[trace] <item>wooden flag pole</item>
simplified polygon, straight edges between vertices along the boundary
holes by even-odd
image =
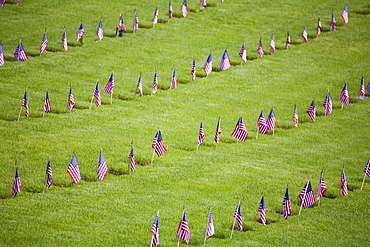
[[[21,120],[20,119],[20,117],[22,110],[23,105],[22,107],[21,105],[18,117],[18,120],[17,121]]]
[[[233,233],[236,221],[236,218],[234,214],[234,220],[230,235],[230,238],[232,238]],[[240,205],[240,201],[239,199],[238,205]]]
[[[367,174],[365,172],[362,183],[360,190],[364,189],[363,188],[366,177]]]
[[[258,127],[258,123],[257,126],[257,130],[256,135],[256,139],[258,139],[258,133],[259,135]]]
[[[180,223],[180,225],[183,219],[186,207],[186,204],[184,204],[183,209],[182,215]],[[179,247],[180,243],[180,238],[178,238],[178,240],[177,247]]]
[[[151,162],[151,164],[153,164],[155,153],[155,148],[153,151]]]
[[[204,238],[204,247],[206,244],[207,235],[208,221],[208,217],[207,219],[207,224]],[[210,213],[212,208],[210,207],[209,213]],[[208,215],[209,217],[209,214]]]
[[[301,212],[303,205],[304,202],[307,194],[307,189],[309,181],[308,179],[308,183],[307,181],[305,188],[305,193],[303,198],[301,202],[300,209],[298,215],[302,214],[301,213]]]

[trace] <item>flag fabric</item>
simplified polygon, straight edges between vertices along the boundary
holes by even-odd
[[[140,75],[137,86],[137,89],[139,89],[139,96],[142,97],[143,97],[143,91],[142,80],[142,76]]]
[[[308,181],[301,191],[299,195],[299,197],[303,206],[305,209],[309,207],[315,203],[312,189],[310,181]]]
[[[322,26],[320,17],[318,17],[317,33],[317,37],[322,31]]]
[[[26,52],[23,47],[22,42],[20,42],[16,49],[14,53],[15,59],[15,61],[26,61],[28,58],[27,54],[26,53]]]
[[[345,25],[346,24],[348,23],[348,4],[346,4],[342,12],[341,16]]]
[[[4,56],[1,42],[0,45],[0,66],[3,66],[4,64]]]
[[[210,238],[213,234],[214,236],[214,229],[213,216],[212,211],[210,208],[208,219],[206,231],[206,238]]]
[[[368,177],[370,180],[370,159],[369,159],[367,164],[364,169],[364,172]]]
[[[232,136],[239,140],[243,142],[245,142],[246,139],[248,135],[248,133],[245,126],[241,115],[240,117],[234,129],[234,130],[231,135]]]
[[[295,103],[294,107],[294,111],[293,118],[294,126],[297,127],[298,127],[299,121],[298,117],[298,113],[297,108]]]
[[[291,41],[290,37],[290,33],[288,30],[287,35],[286,43],[285,48],[286,49],[288,49],[290,46]]]
[[[152,227],[150,231],[152,234],[151,247],[159,245],[159,217],[157,214],[156,217],[152,225]]]
[[[119,30],[124,31],[126,31],[126,29],[122,15],[122,14],[121,12],[118,24]]]
[[[264,134],[266,134],[268,131],[268,129],[265,118],[264,117],[263,111],[261,111],[260,116],[259,116],[257,124],[258,128],[258,132]]]
[[[156,153],[158,157],[162,156],[163,154],[167,152],[167,151],[163,143],[161,132],[158,129],[158,132],[156,134],[152,143],[152,147]]]
[[[270,51],[271,53],[275,53],[276,50],[274,38],[274,34],[272,34],[272,36],[270,40]]]
[[[52,168],[50,159],[48,159],[47,167],[46,170],[46,174],[45,187],[48,188],[50,187],[53,182],[53,179]]]
[[[347,196],[348,194],[347,182],[344,170],[344,168],[342,169],[341,178],[341,184],[342,194],[343,196]]]
[[[46,48],[47,48],[48,42],[46,33],[45,31],[42,39],[42,42],[40,48],[40,55],[45,52]]]
[[[275,129],[275,118],[274,111],[275,110],[271,109],[267,120],[266,123],[267,127],[267,131],[271,131]]]
[[[22,106],[25,107],[25,116],[28,117],[30,116],[29,111],[28,98],[27,93],[25,90],[24,96],[22,102]]]
[[[345,83],[342,91],[340,95],[340,100],[343,104],[348,105],[349,105],[349,94],[347,89],[347,85]]]
[[[194,81],[196,77],[196,61],[197,60],[193,59],[192,67],[191,71],[191,75],[192,81]]]
[[[138,17],[136,13],[136,10],[134,14],[133,28],[133,32],[136,33],[138,31],[139,27],[139,21]]]
[[[307,111],[307,113],[310,117],[313,123],[314,121],[315,123],[316,117],[316,110],[315,101],[313,100]]]
[[[114,82],[114,73],[112,73],[104,89],[104,92],[111,94],[113,94],[113,88],[115,87]]]
[[[243,222],[242,214],[241,210],[240,201],[239,202],[236,209],[234,213],[234,219],[235,217],[237,224],[237,228],[240,230],[238,231],[243,231],[243,227],[242,220]]]
[[[81,39],[84,35],[85,32],[83,23],[81,23],[77,33],[76,40],[77,42],[81,40]]]
[[[261,59],[264,53],[262,42],[262,37],[260,37],[259,45],[258,46],[257,51],[260,57]]]
[[[327,189],[323,174],[321,171],[320,177],[320,181],[318,185],[318,191],[317,193],[316,200],[320,200],[321,197],[323,197],[323,195]]]
[[[157,6],[155,11],[154,16],[152,21],[153,25],[157,24],[158,22],[158,6]]]
[[[98,40],[102,40],[103,36],[104,36],[103,33],[103,28],[102,19],[101,19],[98,26],[97,32]]]
[[[182,16],[185,17],[186,17],[186,16],[188,12],[187,4],[186,0],[184,0],[181,8]]]
[[[153,82],[152,90],[152,94],[155,94],[157,92],[158,86],[157,72],[155,71]]]
[[[364,77],[361,78],[360,89],[360,94],[362,97],[365,96],[365,92],[364,81],[365,81]]]
[[[44,104],[44,113],[49,113],[51,109],[51,107],[49,97],[48,90],[47,90],[45,95]]]
[[[332,110],[332,101],[330,95],[330,93],[328,93],[323,103],[323,105],[325,109],[325,115],[327,115],[331,114]]]
[[[265,209],[264,196],[263,194],[261,200],[258,211],[260,212],[260,218],[261,224],[265,226],[266,224],[266,214]]]
[[[218,145],[220,136],[221,132],[222,134],[220,124],[220,119],[218,119],[217,128],[216,126],[216,131],[214,139],[216,143],[216,145]]]
[[[366,90],[369,94],[370,92],[370,82],[369,82],[366,88]]]
[[[172,75],[170,89],[173,89],[177,87],[177,82],[176,71],[174,68]]]
[[[18,170],[18,167],[16,167],[15,170],[15,174],[13,184],[12,195],[15,196],[21,191],[21,183]]]
[[[283,202],[283,207],[282,216],[286,219],[287,219],[289,215],[290,215],[292,211],[291,207],[291,203],[289,195],[288,188],[286,188],[286,191]]]
[[[102,151],[100,151],[99,161],[98,164],[97,175],[98,179],[101,179],[99,180],[104,181],[105,178],[108,172],[108,168],[106,164],[105,159],[104,159]]]
[[[336,29],[336,23],[334,13],[332,13],[332,16],[330,26],[330,31],[335,31]]]
[[[200,125],[198,137],[197,146],[200,146],[203,142],[205,137],[204,130],[203,128],[202,121],[200,121]]]
[[[226,49],[223,54],[222,58],[220,62],[220,70],[223,71],[231,67],[232,63],[231,65],[230,59],[228,55],[228,53]]]
[[[95,104],[97,105],[95,106],[100,106],[101,104],[101,100],[99,87],[99,83],[97,80],[94,92],[94,96],[96,100]]]
[[[206,7],[207,5],[206,0],[200,0],[201,4],[202,7]]]
[[[212,54],[209,54],[209,55],[206,62],[204,66],[204,70],[207,77],[211,72],[212,70]]]
[[[305,43],[309,42],[308,41],[308,38],[307,27],[305,24],[304,29],[302,33],[302,36]]]
[[[246,63],[247,59],[246,50],[245,42],[244,42],[239,52],[239,55],[244,63]]]
[[[182,219],[178,227],[177,232],[177,238],[184,240],[188,245],[190,242],[190,231],[188,223],[186,216],[186,212],[184,212],[183,215]]]
[[[130,160],[130,171],[135,171],[136,169],[136,163],[134,153],[134,149],[132,145],[129,156]]]
[[[21,1],[22,0],[14,0],[15,3],[17,3]]]
[[[168,19],[171,19],[173,16],[173,12],[172,3],[170,0],[169,5],[169,10]]]
[[[0,0],[0,7],[4,7],[4,6],[6,2],[6,0]]]
[[[67,172],[70,176],[72,180],[72,182],[76,184],[77,183],[81,180],[81,177],[79,167],[77,162],[76,155],[73,155],[72,159],[69,166],[67,170]]]
[[[72,87],[70,87],[70,90],[68,102],[68,111],[72,111],[74,107],[75,103],[74,98],[72,91]]]
[[[66,51],[68,50],[68,44],[67,39],[66,30],[65,27],[63,32],[62,39],[62,46],[65,52]]]

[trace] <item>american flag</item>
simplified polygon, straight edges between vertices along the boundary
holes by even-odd
[[[72,159],[69,166],[67,170],[67,172],[70,176],[72,180],[72,182],[76,184],[77,183],[81,180],[81,177],[79,167],[77,162],[76,155],[73,155]]]
[[[158,22],[158,6],[157,6],[155,11],[154,16],[152,21],[153,25],[157,24]]]
[[[99,83],[97,80],[94,92],[94,96],[96,100],[95,104],[97,105],[95,106],[100,106],[101,104],[101,100],[99,87]]]
[[[276,50],[274,38],[274,34],[273,33],[270,41],[270,51],[271,53],[275,53]]]
[[[328,93],[323,103],[323,105],[325,108],[325,115],[327,115],[331,114],[332,110],[332,101],[330,95],[330,93]]]
[[[298,113],[297,108],[295,103],[294,107],[294,111],[293,118],[294,126],[297,127],[298,127],[299,121],[298,117]]]
[[[16,167],[15,170],[14,182],[13,183],[12,195],[14,196],[18,195],[16,194],[21,191],[21,183],[18,171],[18,167]]]
[[[370,93],[370,82],[369,82],[366,88],[366,91]]]
[[[266,134],[268,130],[268,129],[265,118],[264,117],[263,111],[261,111],[260,116],[259,116],[257,124],[258,128],[258,132],[264,134]]]
[[[99,180],[104,181],[105,178],[108,172],[108,168],[105,161],[102,151],[100,151],[98,166],[97,175],[98,179],[101,179]]]
[[[234,219],[235,217],[237,224],[237,228],[240,230],[238,231],[243,231],[243,226],[242,222],[243,222],[242,214],[241,210],[240,201],[239,201],[236,209],[234,213]]]
[[[70,87],[70,90],[68,102],[68,111],[72,111],[74,107],[75,103],[74,98],[72,91],[72,87]]]
[[[152,147],[156,153],[159,158],[161,156],[168,151],[166,149],[164,146],[161,133],[158,129],[158,132],[156,134],[152,143]]]
[[[190,231],[187,219],[186,218],[186,212],[183,212],[183,216],[181,221],[178,227],[177,232],[177,238],[182,239],[188,244],[190,243]]]
[[[323,174],[323,172],[321,172],[320,177],[320,181],[318,185],[318,191],[317,193],[316,200],[319,200],[322,196],[323,198],[323,195],[327,189]]]
[[[313,123],[314,121],[315,123],[316,117],[316,110],[315,101],[313,100],[307,111],[307,113],[310,117]]]
[[[370,180],[370,159],[369,159],[367,164],[364,169],[364,172],[368,177]]]
[[[158,214],[157,214],[155,219],[152,225],[152,227],[150,231],[152,234],[151,247],[159,245],[159,218]]]
[[[322,26],[320,17],[318,17],[317,33],[317,37],[321,32],[322,30]]]
[[[345,83],[342,91],[340,95],[340,100],[343,104],[348,105],[349,105],[349,94],[347,89],[347,85]]]
[[[203,142],[205,137],[204,130],[203,128],[202,121],[200,121],[200,125],[198,137],[197,146],[200,146]]]
[[[289,215],[290,215],[292,211],[291,207],[291,203],[289,195],[288,188],[286,188],[286,191],[283,202],[283,207],[282,216],[286,219],[287,219]]]
[[[40,54],[44,53],[45,49],[46,50],[48,44],[47,35],[46,37],[46,33],[45,31],[43,37],[42,42],[40,48]]]
[[[342,169],[341,178],[341,184],[342,194],[343,196],[347,196],[348,194],[347,182],[344,170],[344,168]]]
[[[26,113],[25,111],[26,118],[27,117],[31,116],[30,115],[29,113],[29,109],[28,100],[27,93],[25,90],[24,96],[22,102],[22,106],[26,107],[25,108]]]
[[[196,76],[196,61],[194,58],[193,60],[191,72],[191,77],[193,81],[195,80]]]
[[[85,32],[83,23],[81,23],[76,37],[76,41],[80,41],[84,34],[84,32]]]
[[[240,117],[234,129],[234,130],[231,135],[232,136],[239,140],[243,142],[245,142],[246,139],[248,135],[248,133],[243,121],[242,116],[240,116]]]
[[[305,24],[304,29],[302,33],[302,35],[304,42],[308,42],[308,38],[307,27]]]
[[[267,131],[270,131],[275,129],[275,118],[274,111],[275,110],[271,109],[267,120],[266,122],[267,126]]]
[[[239,55],[244,63],[246,63],[247,59],[246,50],[245,42],[244,42],[239,52]]]
[[[98,26],[97,32],[98,40],[102,40],[103,36],[103,28],[102,19],[101,19]]]
[[[122,12],[120,15],[118,26],[119,26],[119,30],[124,31],[126,31],[126,29],[122,15]]]
[[[45,95],[44,104],[44,111],[45,113],[49,113],[51,109],[51,107],[49,97],[48,90],[47,90]]]
[[[139,27],[139,21],[138,17],[136,13],[136,10],[134,14],[133,28],[133,32],[136,33],[138,31]]]
[[[365,95],[365,89],[364,84],[365,80],[363,76],[361,79],[360,88],[360,95],[363,96]]]
[[[213,234],[214,236],[214,229],[213,216],[212,211],[210,208],[208,219],[206,231],[206,238],[210,238]]]
[[[134,153],[134,149],[135,148],[131,147],[130,154],[129,153],[130,163],[130,171],[135,171],[136,169],[136,163]]]
[[[260,57],[261,59],[264,53],[262,42],[262,37],[260,37],[259,45],[258,46],[257,51]]]
[[[207,6],[206,1],[207,0],[201,0],[201,3],[202,7],[206,7]]]
[[[4,56],[1,42],[0,45],[0,66],[3,66],[4,64]]]
[[[220,0],[221,3],[224,3],[224,0]]]
[[[334,13],[332,13],[332,16],[330,26],[330,31],[335,31],[336,29],[336,23],[334,15]]]
[[[65,27],[63,32],[62,39],[62,46],[65,52],[66,51],[68,50],[67,36],[66,33],[66,30]]]
[[[341,16],[344,22],[344,24],[347,24],[348,22],[348,4],[346,4],[342,12]]]
[[[6,0],[0,0],[0,7],[4,7],[4,6],[6,2]]]
[[[223,71],[231,67],[231,65],[230,58],[229,58],[227,50],[225,50],[223,54],[222,58],[220,62],[220,70]]]
[[[304,208],[308,208],[309,207],[315,203],[312,189],[310,181],[308,181],[301,191],[299,195],[299,197]]]
[[[187,4],[186,0],[184,0],[182,5],[181,10],[183,17],[187,17],[186,16],[188,12]]]
[[[139,89],[139,96],[142,97],[143,97],[143,91],[142,80],[142,76],[140,75],[137,85],[137,89]]]
[[[177,87],[177,82],[176,71],[174,68],[173,71],[171,81],[170,89],[173,89]]]
[[[206,62],[204,66],[204,70],[207,77],[211,72],[212,70],[212,54],[209,54],[209,55]]]
[[[17,3],[21,1],[22,0],[14,0],[15,3]]]
[[[22,42],[20,42],[16,49],[14,53],[15,59],[15,61],[26,61],[28,58],[27,54],[26,53],[26,52],[23,47]]]
[[[266,224],[266,214],[265,209],[264,196],[263,194],[261,200],[258,211],[260,212],[260,218],[261,224],[265,226]]]
[[[46,171],[46,177],[45,184],[46,188],[49,188],[53,182],[53,178],[52,169],[50,158],[48,160]]]
[[[171,19],[173,16],[173,12],[172,3],[170,0],[169,5],[169,10],[168,19]]]
[[[218,145],[219,141],[220,135],[222,132],[221,133],[220,123],[220,119],[219,117],[216,129],[216,131],[214,139],[216,143],[216,147]]]
[[[152,94],[155,94],[157,91],[158,85],[157,72],[155,71],[153,82],[152,90]]]
[[[287,34],[287,38],[286,41],[285,49],[288,49],[290,46],[291,41],[290,38],[290,33],[288,30]]]
[[[110,76],[110,77],[104,89],[104,92],[111,94],[113,94],[113,88],[115,87],[114,82],[114,74],[113,72]]]

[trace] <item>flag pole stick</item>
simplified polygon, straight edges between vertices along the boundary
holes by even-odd
[[[153,164],[155,153],[155,148],[153,151],[151,162],[151,164]]]
[[[233,233],[236,221],[236,218],[234,214],[234,220],[230,235],[230,238],[232,238]],[[240,201],[239,199],[238,205],[240,205]]]
[[[301,202],[300,209],[298,215],[302,214],[301,213],[301,212],[303,205],[304,202],[307,194],[307,189],[309,181],[308,179],[308,183],[307,181],[305,188],[305,193],[303,198]]]
[[[204,238],[204,247],[206,244],[207,234],[208,222],[208,218],[207,220],[207,224]],[[211,210],[211,206],[209,211],[210,213]]]
[[[91,109],[94,97],[94,93],[93,93],[90,104],[89,109]]]
[[[367,174],[365,172],[362,183],[360,190],[364,189],[363,188],[366,177]]]
[[[258,132],[259,134],[258,128],[258,124],[257,126],[256,139],[258,139]]]
[[[18,122],[20,120],[20,116],[22,111],[22,107],[21,105],[18,117],[18,121],[17,119]]]

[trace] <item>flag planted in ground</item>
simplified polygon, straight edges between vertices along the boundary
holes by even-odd
[[[307,113],[310,117],[312,122],[315,122],[316,118],[316,108],[315,101],[313,100],[309,107],[307,111]]]
[[[187,6],[187,2],[188,1],[184,0],[182,5],[181,8],[182,16],[185,17],[187,16],[188,10]]]
[[[16,167],[15,170],[14,180],[13,182],[12,195],[15,196],[21,191],[21,182],[18,170],[18,167]]]
[[[370,159],[369,159],[366,166],[365,165],[364,172],[368,177],[370,180]]]
[[[267,120],[266,123],[267,127],[267,131],[271,131],[275,129],[275,116],[274,111],[275,110],[271,109]]]
[[[101,106],[101,99],[99,87],[99,83],[97,80],[94,92],[94,95],[96,102],[95,101],[96,106]]]
[[[266,134],[268,130],[268,129],[264,115],[263,111],[261,111],[260,116],[259,116],[257,124],[258,130],[259,133]]]
[[[172,77],[171,78],[171,82],[170,89],[173,89],[177,87],[177,82],[176,69],[173,69]]]
[[[143,91],[142,80],[142,76],[140,75],[137,85],[137,89],[139,90],[139,96],[142,97],[143,97]]]
[[[4,60],[3,47],[2,49],[3,46],[0,42],[0,66],[3,66],[4,64]]]
[[[204,130],[203,128],[202,121],[200,121],[200,125],[198,137],[197,146],[200,146],[203,142],[205,137]]]
[[[159,157],[163,155],[163,154],[167,152],[167,150],[164,145],[163,142],[161,132],[158,130],[156,134],[152,143],[152,147],[157,155]]]
[[[341,184],[342,194],[343,196],[347,196],[348,195],[348,191],[347,182],[344,170],[344,168],[342,169],[341,178]]]
[[[212,70],[212,54],[209,54],[209,55],[204,66],[204,70],[207,77],[211,72]]]
[[[65,51],[69,50],[68,49],[68,45],[67,38],[66,30],[65,27],[63,32],[62,39],[62,47],[64,50]]]
[[[25,107],[25,116],[28,117],[30,116],[29,109],[28,98],[27,93],[25,90],[24,96],[22,102],[22,106]]]
[[[120,31],[126,31],[126,29],[122,15],[122,14],[121,12],[119,19],[118,26]]]
[[[318,190],[316,198],[316,200],[320,200],[321,197],[323,197],[323,195],[327,189],[323,174],[323,172],[321,172],[320,177],[320,181],[318,185]]]
[[[130,171],[135,171],[136,169],[136,164],[134,152],[134,148],[132,145],[129,156],[130,162]]]
[[[173,15],[172,0],[171,2],[170,0],[169,4],[169,8],[168,19],[170,19],[174,16]]]
[[[290,37],[290,33],[288,30],[287,35],[287,37],[285,47],[285,49],[288,49],[290,46],[291,41]]]
[[[321,34],[320,33],[322,32],[322,26],[320,17],[318,17],[317,32],[317,36]]]
[[[335,31],[336,29],[336,23],[334,13],[332,13],[332,16],[330,26],[330,31]]]
[[[347,86],[345,83],[342,91],[340,95],[340,100],[343,104],[348,105],[349,105],[349,95],[348,91]]]
[[[205,237],[208,238],[210,238],[213,234],[214,236],[215,231],[214,227],[213,218],[212,210],[210,209],[208,217],[208,219],[206,231]]]
[[[28,57],[25,50],[24,49],[23,44],[22,46],[22,42],[20,42],[17,47],[14,53],[14,54],[15,61],[24,61],[28,60]]]
[[[133,28],[133,32],[136,33],[138,31],[139,27],[139,21],[138,17],[136,13],[136,10],[134,14]]]
[[[291,207],[291,203],[289,195],[288,188],[286,188],[286,190],[283,202],[283,207],[282,216],[286,219],[287,219],[289,215],[290,215],[292,211]]]
[[[191,71],[191,77],[192,81],[194,81],[196,77],[196,61],[194,58],[193,61]]]
[[[332,100],[330,94],[331,93],[328,93],[324,100],[323,105],[325,109],[325,115],[328,115],[332,113]]]
[[[44,53],[48,45],[48,42],[46,33],[45,31],[42,39],[42,42],[40,48],[40,55]]]
[[[262,43],[262,37],[260,37],[259,44],[257,50],[258,53],[260,57],[261,59],[264,53],[264,51]]]
[[[346,24],[348,23],[348,4],[346,4],[342,12],[341,16],[345,25]]]
[[[218,145],[220,137],[221,132],[222,134],[220,124],[220,119],[219,117],[217,125],[214,139],[216,143],[216,147]]]
[[[184,240],[188,245],[190,242],[190,231],[188,223],[186,216],[186,212],[183,212],[182,220],[181,221],[179,225],[177,231],[177,233],[176,238]]]
[[[240,117],[234,129],[234,130],[231,135],[232,136],[239,140],[243,142],[247,139],[248,133],[243,120],[241,115]]]
[[[78,30],[77,34],[76,39],[77,42],[81,40],[83,37],[85,32],[83,23],[81,23]]]
[[[360,94],[362,97],[365,96],[365,85],[364,87],[365,80],[363,76],[361,79],[360,87],[360,91],[359,89],[360,93]]]
[[[234,213],[234,217],[237,223],[237,227],[239,231],[243,231],[243,220],[241,208],[240,201],[239,201],[236,209]]]
[[[157,92],[158,86],[158,82],[157,73],[155,70],[154,76],[152,88],[152,94],[155,94]]]
[[[102,40],[103,36],[104,36],[102,19],[100,19],[100,20],[97,31],[98,40]]]
[[[100,151],[99,159],[98,164],[97,176],[101,181],[105,181],[104,180],[108,172],[108,168],[105,161],[102,151]]]
[[[246,50],[245,42],[244,42],[239,52],[239,55],[244,63],[246,63],[247,59]]]
[[[114,73],[112,73],[104,89],[104,92],[111,94],[113,94],[113,88],[115,87],[114,80]]]
[[[298,127],[299,121],[297,108],[295,103],[294,108],[293,118],[294,126],[297,127]]]
[[[155,219],[152,225],[152,227],[150,231],[152,234],[151,247],[159,245],[159,218],[158,214],[157,214]]]
[[[270,40],[270,51],[271,53],[275,53],[276,50],[274,38],[274,34],[272,34],[272,36]]]
[[[231,67],[232,65],[230,61],[230,58],[229,58],[227,50],[225,50],[223,54],[222,58],[220,62],[220,70],[223,71]]]
[[[306,44],[308,42],[308,38],[307,27],[305,24],[304,29],[302,33],[303,40]]]
[[[51,107],[49,97],[48,90],[47,90],[45,95],[44,104],[44,113],[49,113],[51,109]]]
[[[70,111],[70,113],[73,109],[75,105],[74,96],[72,91],[72,87],[70,87],[70,89],[68,101],[68,111]]]
[[[314,197],[310,181],[308,179],[308,181],[301,191],[299,195],[300,200],[302,205],[305,209],[309,207],[315,203],[314,198]]]
[[[258,211],[260,212],[260,220],[261,224],[265,226],[266,224],[266,213],[265,208],[264,195],[262,195],[261,202],[260,202]]]
[[[67,172],[70,176],[72,180],[72,182],[76,184],[77,183],[81,180],[81,177],[79,167],[77,162],[76,155],[73,155],[72,159],[71,160],[70,165],[68,167]]]
[[[157,6],[154,14],[152,22],[153,24],[154,25],[158,23],[158,6]]]
[[[48,188],[52,185],[53,181],[53,175],[51,163],[50,158],[48,158],[47,166],[46,168],[46,172],[45,187]]]

